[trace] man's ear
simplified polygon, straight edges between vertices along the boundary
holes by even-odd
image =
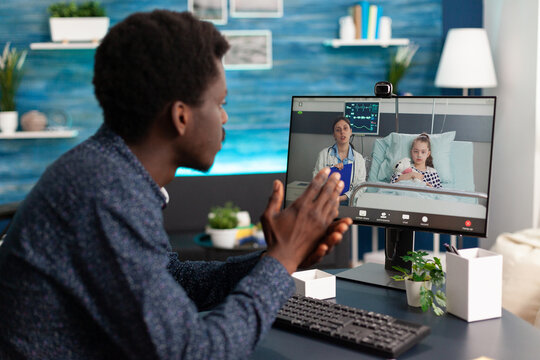
[[[186,132],[186,130],[191,121],[192,115],[192,110],[190,106],[181,101],[175,101],[172,106],[171,113],[171,118],[172,124],[179,136],[183,136]]]

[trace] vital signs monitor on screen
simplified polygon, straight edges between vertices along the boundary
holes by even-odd
[[[349,216],[358,224],[486,237],[495,106],[495,97],[399,97],[395,98],[328,96],[294,96],[292,100],[289,146],[286,181],[286,204],[294,201],[304,190],[317,171],[325,166],[341,172],[347,187],[341,195],[340,216]],[[338,132],[333,131],[336,122],[341,125]]]

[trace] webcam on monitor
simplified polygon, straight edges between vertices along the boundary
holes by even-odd
[[[380,97],[388,97],[388,98],[393,96],[393,88],[392,83],[391,83],[387,81],[380,81],[375,84],[374,88],[374,92],[375,96]]]

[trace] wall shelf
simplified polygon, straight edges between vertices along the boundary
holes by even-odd
[[[371,40],[365,39],[344,40],[338,39],[334,39],[326,40],[322,43],[326,46],[330,46],[336,48],[344,46],[378,46],[382,47],[395,46],[405,46],[409,44],[409,39],[405,38],[395,38],[393,39],[385,40],[375,39]]]
[[[35,50],[61,50],[82,49],[96,49],[100,42],[73,42],[69,43],[55,42],[44,42],[42,43],[30,43],[30,49]]]
[[[17,131],[13,133],[9,133],[7,134],[0,132],[0,139],[8,140],[15,139],[43,139],[66,138],[75,138],[78,134],[78,130],[46,130],[44,131]]]

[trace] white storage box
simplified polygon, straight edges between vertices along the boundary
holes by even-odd
[[[500,317],[502,309],[502,255],[480,248],[458,250],[461,256],[446,252],[446,266],[447,270],[446,281],[447,311],[469,322]]]
[[[317,269],[303,271],[292,273],[292,275],[296,288],[296,294],[302,295],[318,299],[323,299],[334,298],[336,295],[336,277],[333,275]]]

